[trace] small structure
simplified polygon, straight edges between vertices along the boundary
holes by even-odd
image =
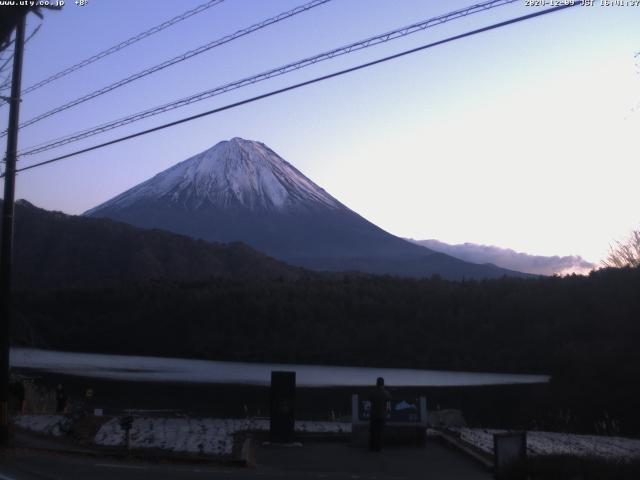
[[[423,445],[426,440],[427,418],[426,397],[420,397],[414,400],[401,400],[391,401],[391,407],[386,420],[383,436],[385,444],[412,444]],[[369,424],[371,404],[368,400],[359,398],[359,394],[352,394],[352,433],[351,442],[353,446],[364,447],[368,445],[369,437]]]
[[[273,443],[289,443],[293,441],[295,418],[295,404],[296,372],[276,371],[271,371],[271,394],[270,417],[270,441]]]
[[[527,478],[526,471],[526,432],[517,432],[495,433],[493,437],[494,443],[494,472],[496,480],[524,480]]]

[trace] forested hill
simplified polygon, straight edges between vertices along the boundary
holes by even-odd
[[[508,372],[547,373],[552,375],[550,397],[536,400],[543,415],[553,428],[578,428],[589,433],[604,421],[620,426],[619,432],[640,434],[640,348],[640,269],[601,270],[587,276],[452,282],[440,279],[416,280],[369,276],[315,276],[296,280],[278,279],[249,280],[227,279],[187,283],[158,281],[117,288],[17,294],[13,344],[63,350],[203,358],[211,359],[384,366]]]
[[[213,277],[296,278],[304,274],[301,269],[292,267],[269,257],[241,243],[223,244],[210,243],[159,230],[145,230],[112,220],[88,218],[44,210],[34,206],[25,201],[17,201],[15,215],[14,266],[14,280],[17,289],[79,287],[117,285],[127,282],[154,279],[187,280],[201,280]]]
[[[334,275],[297,280],[216,280],[197,283],[160,282],[144,283],[117,289],[60,291],[53,293],[26,294],[17,304],[20,313],[40,339],[33,346],[70,350],[238,360],[348,364],[482,370],[537,372],[557,371],[572,361],[584,361],[604,355],[622,358],[626,355],[640,358],[637,345],[640,334],[640,270],[601,270],[587,276],[452,282],[440,279],[414,280],[387,277]]]

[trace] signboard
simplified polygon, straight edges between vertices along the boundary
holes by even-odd
[[[384,429],[385,443],[424,445],[426,440],[427,417],[426,398],[422,396],[418,398],[404,399],[393,399],[387,403],[386,425]],[[368,444],[371,413],[371,402],[366,395],[364,399],[360,399],[358,394],[352,394],[352,429],[351,444],[355,446],[364,447]]]
[[[387,403],[387,409],[386,422],[411,422],[420,423],[420,418],[419,399],[412,400],[392,400]],[[367,422],[370,418],[371,404],[369,400],[359,400],[359,419]]]
[[[411,426],[427,425],[427,416],[426,401],[425,397],[408,399],[394,399],[387,403],[387,408],[386,423]],[[357,394],[352,394],[352,424],[368,424],[371,416],[371,401],[366,397],[362,398]]]

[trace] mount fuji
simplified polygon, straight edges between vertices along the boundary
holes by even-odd
[[[340,271],[348,270],[416,277],[438,274],[446,278],[491,278],[506,275],[524,275],[488,264],[480,265],[466,262],[409,242],[388,233],[349,209],[262,143],[234,137],[177,164],[110,200],[86,212],[84,216],[109,218],[144,228],[158,228],[204,240],[219,242],[241,241],[269,255],[292,264],[318,270]]]

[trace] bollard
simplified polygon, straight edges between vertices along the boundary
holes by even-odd
[[[271,395],[270,418],[270,441],[274,443],[290,443],[293,441],[295,418],[295,400],[296,378],[295,372],[271,371]]]
[[[494,475],[497,480],[526,480],[526,460],[527,456],[526,445],[526,432],[494,433]]]

